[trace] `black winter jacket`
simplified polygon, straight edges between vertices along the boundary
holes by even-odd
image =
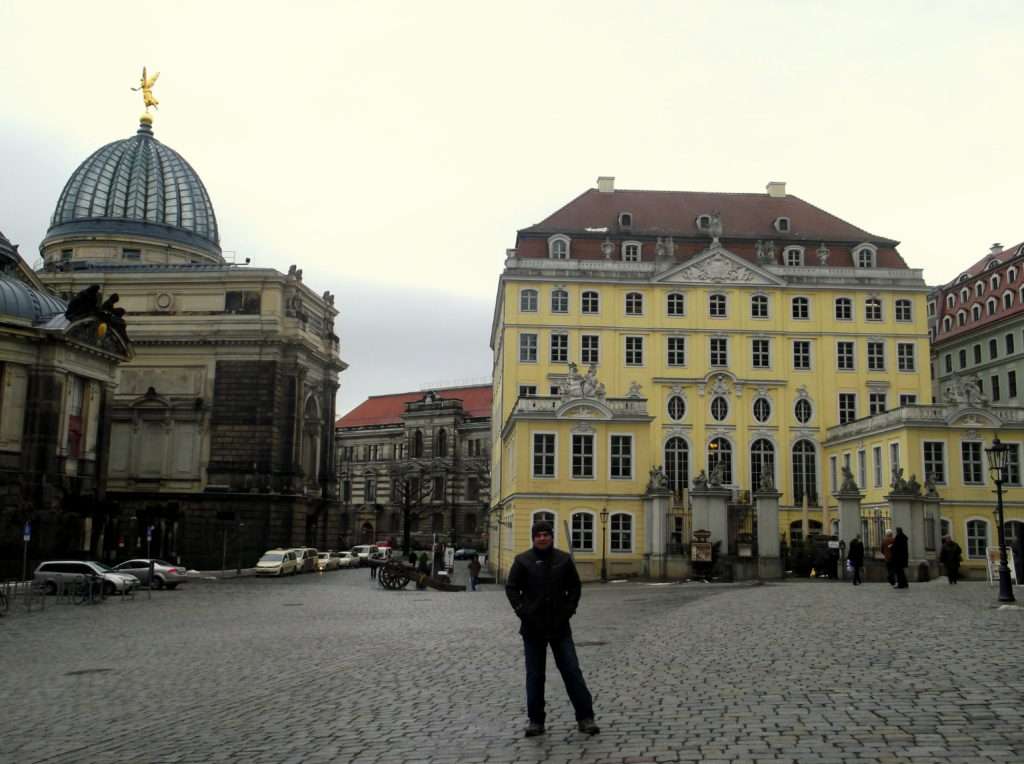
[[[892,563],[895,568],[906,568],[909,564],[909,552],[908,537],[901,532],[897,532],[892,548]]]
[[[540,553],[534,547],[516,557],[508,575],[505,589],[509,601],[521,621],[520,635],[532,637],[551,637],[560,636],[569,631],[569,620],[576,612],[581,594],[581,583],[572,558],[564,552],[553,548],[548,552]]]

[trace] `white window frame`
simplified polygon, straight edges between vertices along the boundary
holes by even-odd
[[[976,516],[972,516],[964,519],[964,538],[965,542],[963,551],[968,559],[978,559],[983,560],[987,559],[987,551],[992,535],[991,523],[987,518]],[[971,546],[972,538],[978,538],[969,533],[971,524],[976,522],[982,523],[985,529],[984,541],[980,554],[971,554]]]
[[[886,349],[884,340],[868,340],[866,344],[866,352],[867,370],[870,372],[886,370]],[[881,351],[880,356],[872,353],[873,346],[881,346]]]
[[[930,474],[928,468],[928,463],[925,457],[926,444],[937,444],[941,446],[942,450],[942,465],[943,473],[942,480],[936,479],[935,485],[949,485],[949,473],[948,466],[949,454],[946,442],[941,440],[921,440],[921,451],[920,455],[922,468],[921,475],[926,477]]]
[[[621,257],[623,262],[642,262],[642,243],[638,241],[630,240],[622,242],[621,251]],[[631,257],[630,248],[635,246],[635,258]]]
[[[854,316],[854,307],[852,298],[841,297],[834,300],[834,314],[835,320],[846,321],[852,321]],[[839,313],[841,303],[844,308],[845,316],[840,316]]]
[[[590,510],[577,509],[572,511],[570,515],[570,548],[573,552],[592,553],[596,551],[596,538],[598,534],[598,523],[596,513]],[[590,546],[586,546],[582,544],[576,545],[575,538],[577,531],[575,527],[575,521],[578,516],[581,517],[588,517],[590,521]],[[579,531],[580,538],[582,543],[586,530],[582,526]]]
[[[635,448],[635,436],[631,433],[609,433],[607,442],[608,448],[608,479],[616,481],[629,481],[634,479],[635,473],[635,463],[636,459]],[[622,457],[616,457],[612,441],[616,438],[624,438],[629,440],[629,472],[628,476],[613,476],[613,468],[616,458]]]
[[[601,302],[599,290],[597,290],[588,289],[581,292],[580,299],[580,312],[584,315],[598,315],[600,312],[600,306]],[[597,306],[596,310],[588,310],[587,305],[587,301],[592,295],[594,301],[596,301]]]
[[[556,480],[558,477],[558,455],[559,451],[558,446],[558,433],[555,431],[532,431],[530,439],[530,451],[531,479],[540,480]],[[536,472],[536,437],[540,435],[545,436],[549,435],[554,437],[554,442],[552,458],[553,464],[553,474],[549,475],[538,475]]]
[[[855,268],[873,268],[877,267],[877,254],[878,250],[875,245],[865,242],[854,247],[853,264]],[[862,258],[866,255],[869,260],[866,264]]]
[[[678,335],[671,335],[666,338],[666,362],[669,367],[678,368],[686,366],[686,337]],[[674,350],[672,346],[674,342],[681,343],[682,347]],[[680,360],[673,362],[673,353],[677,353]]]
[[[724,368],[729,366],[729,341],[728,337],[711,337],[709,339],[708,352],[709,366],[713,368]],[[713,348],[716,342],[724,342],[724,362],[718,363],[714,361],[715,352]]]
[[[770,399],[766,396],[757,396],[751,404],[751,416],[753,417],[754,421],[761,425],[767,424],[771,422],[774,413],[774,409]],[[763,402],[768,408],[768,416],[764,419],[759,419],[756,413],[759,402]]]
[[[905,323],[913,321],[913,304],[911,300],[903,298],[895,300],[894,309],[894,315],[895,321]],[[901,307],[907,316],[901,319]]]
[[[854,391],[839,391],[837,394],[837,422],[843,424],[855,421],[858,419],[857,393]],[[843,397],[852,396],[853,406],[853,413],[852,417],[844,421],[843,418]]]
[[[625,294],[624,299],[624,315],[629,316],[643,316],[645,312],[644,307],[644,296],[642,292],[630,291]]]
[[[799,339],[794,339],[791,343],[791,366],[794,371],[812,371],[814,367],[813,355],[813,345],[811,340]],[[797,358],[796,352],[798,343],[807,345],[807,366],[797,366],[796,362]]]
[[[881,298],[870,297],[865,299],[864,308],[865,306],[865,321],[870,322],[880,322],[884,321],[884,313]],[[870,317],[869,306],[872,306],[873,304],[877,304],[878,310],[878,317],[874,318]]]
[[[538,359],[538,335],[534,332],[519,332],[519,363],[537,363]],[[532,348],[533,354],[533,358],[524,358],[524,351],[529,351],[529,342],[524,347],[524,341],[531,337],[533,338],[533,344]]]
[[[856,371],[856,342],[852,340],[836,340],[836,367],[837,371]],[[844,345],[849,345],[849,353],[845,354],[841,351]],[[849,361],[849,365],[843,366],[844,359]]]
[[[888,393],[883,390],[878,390],[868,389],[868,415],[871,416],[883,413],[887,410],[888,398]],[[874,411],[876,401],[871,400],[876,396],[881,396],[882,409],[879,411]]]
[[[713,422],[719,423],[727,421],[731,412],[731,407],[728,398],[723,395],[716,395],[711,398],[708,411],[710,419]],[[715,416],[714,411],[716,402],[721,402],[725,408],[724,415],[720,417]]]
[[[811,301],[810,297],[803,295],[798,295],[791,298],[791,319],[800,321],[809,320],[811,319]],[[796,316],[798,304],[806,309],[806,316]]]
[[[815,407],[809,398],[798,398],[793,405],[793,416],[798,425],[803,426],[809,426],[812,421],[813,423],[815,412]],[[809,410],[810,414],[806,421],[801,421],[796,411],[802,402],[806,403]]]
[[[728,308],[728,295],[722,292],[717,291],[709,294],[708,297],[708,314],[710,318],[717,319],[724,319],[728,318],[729,311]],[[719,315],[715,313],[713,307],[716,298],[721,298],[722,313]]]
[[[671,421],[677,422],[682,421],[685,419],[687,413],[687,404],[685,399],[682,395],[674,394],[669,396],[668,400],[666,402],[666,414]],[[674,400],[680,400],[682,407],[682,415],[678,418],[673,416],[671,412],[671,405]]]
[[[987,471],[985,463],[984,442],[975,440],[960,440],[961,484],[967,486],[984,486],[986,483],[986,473]],[[964,457],[964,447],[968,445],[973,446],[977,448],[978,459],[976,463],[978,468],[979,480],[973,481],[967,479],[966,468],[968,464]]]
[[[548,255],[549,259],[562,260],[566,260],[571,259],[571,240],[568,236],[561,234],[556,234],[548,238]],[[560,249],[559,244],[564,244],[564,257],[560,253]]]
[[[909,342],[897,342],[897,370],[901,372],[910,373],[917,373],[916,354],[916,347],[915,343]],[[900,356],[902,348],[904,355]],[[909,356],[906,352],[909,347]]]
[[[800,267],[804,265],[804,248],[800,246],[786,246],[783,251],[783,264],[788,267]]]
[[[537,289],[531,288],[522,288],[519,293],[520,296],[519,305],[520,312],[527,313],[525,312],[534,313],[538,312],[539,306],[539,293]],[[532,295],[533,308],[525,307],[524,309],[524,298],[527,298]]]
[[[631,367],[644,367],[644,335],[624,335],[624,353],[623,357],[626,366]],[[639,341],[639,348],[630,349],[631,340],[635,340]],[[629,361],[631,352],[634,354],[639,353],[639,361],[634,357],[633,361]],[[636,345],[637,343],[631,343]]]
[[[626,511],[609,512],[608,529],[607,527],[608,539],[607,541],[609,554],[633,554],[635,546],[636,524],[635,513]],[[612,544],[614,523],[617,517],[629,517],[629,527],[628,531],[619,531],[620,534],[624,533],[628,533],[629,544],[627,548],[615,549]]]
[[[685,317],[686,313],[686,297],[684,292],[676,291],[671,291],[666,296],[665,308],[666,310],[666,316],[673,318]],[[672,302],[674,297],[678,298],[681,305],[681,310],[678,312],[672,312]]]
[[[768,296],[763,294],[756,294],[751,295],[750,306],[750,315],[753,320],[766,320],[770,318],[770,301]],[[759,302],[756,304],[761,304],[763,300],[764,315],[757,315],[755,311],[755,301]]]
[[[581,362],[588,366],[592,364],[596,365],[600,365],[600,334],[581,334],[580,341],[580,348]],[[596,340],[596,347],[588,348],[586,340],[591,339]],[[584,355],[593,353],[596,357],[588,355]]]
[[[882,486],[883,478],[883,450],[881,445],[876,445],[872,447],[873,471],[873,481],[874,487],[879,488]]]
[[[571,356],[569,341],[569,333],[565,331],[551,331],[549,341],[549,363],[568,363]],[[558,358],[555,357],[555,337],[565,339],[561,345],[562,357]]]
[[[593,433],[584,433],[574,432],[570,434],[570,478],[573,480],[595,480],[597,477],[597,436]],[[591,443],[590,466],[590,475],[577,475],[575,471],[575,445],[577,437],[584,438],[589,438]]]
[[[570,301],[568,290],[560,287],[556,287],[551,291],[550,300],[550,305],[551,313],[556,314],[568,314]],[[564,309],[556,309],[556,299],[560,297],[565,299],[559,299],[560,304],[564,306]]]
[[[751,367],[755,369],[771,369],[771,339],[764,337],[753,337],[751,340]],[[764,343],[764,348],[763,352],[757,351],[757,343]],[[763,355],[764,363],[757,363]]]

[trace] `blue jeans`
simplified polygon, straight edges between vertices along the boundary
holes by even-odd
[[[547,647],[550,646],[570,700],[574,708],[577,721],[593,718],[592,697],[587,687],[579,665],[571,632],[567,630],[564,635],[549,638],[532,636],[523,636],[526,669],[527,706],[529,721],[543,724],[545,720],[545,687]]]
[[[477,591],[478,579],[476,576],[470,575],[469,580],[469,591]]]

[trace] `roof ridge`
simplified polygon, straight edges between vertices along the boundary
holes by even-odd
[[[439,388],[425,388],[403,392],[386,394],[371,395],[367,397],[367,400],[381,398],[391,397],[421,393],[433,392],[438,393],[456,390],[492,388],[493,383],[489,384],[478,384]]]
[[[863,233],[870,239],[874,239],[889,242],[893,242],[895,247],[900,243],[899,241],[875,234],[852,223],[843,218],[820,207],[796,195],[790,194],[791,197],[804,204],[849,226],[854,229]]]

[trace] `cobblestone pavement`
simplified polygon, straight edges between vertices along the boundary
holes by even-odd
[[[549,660],[548,735],[524,740],[523,658],[515,621],[498,586],[477,593],[385,592],[370,582],[365,569],[274,580],[195,581],[179,589],[93,607],[49,604],[45,612],[2,618],[1,762],[176,762],[659,762],[1019,762],[1024,761],[1024,698],[1021,675],[1024,610],[995,609],[995,590],[981,583],[913,585],[904,593],[886,586],[811,582],[758,586],[706,584],[658,585],[631,583],[586,586],[574,629],[584,672],[594,694],[602,734],[591,739],[577,734],[562,686]]]

